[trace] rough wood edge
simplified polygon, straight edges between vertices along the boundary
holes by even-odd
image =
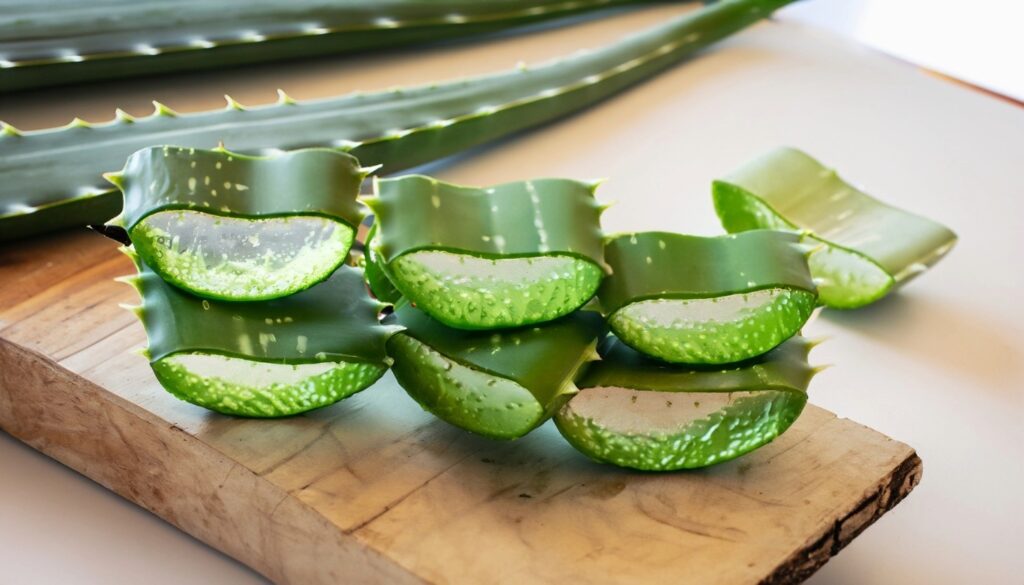
[[[872,524],[906,497],[920,481],[924,465],[916,452],[912,452],[889,475],[886,481],[875,491],[868,494],[853,509],[837,520],[819,537],[789,557],[767,577],[761,581],[759,585],[782,585],[802,582],[806,580]]]
[[[0,429],[19,440],[143,508],[212,547],[240,561],[276,583],[424,583],[419,577],[336,527],[311,508],[263,478],[175,426],[66,369],[42,355],[0,337]],[[153,480],[153,471],[161,466],[155,461],[145,462],[146,453],[127,442],[121,425],[141,424],[160,449],[178,451],[176,470],[186,470],[182,475],[170,474],[159,482]],[[189,510],[187,502],[165,500],[156,484],[173,484],[198,496],[202,510]],[[231,531],[222,531],[216,512],[229,499]],[[125,473],[110,472],[105,460],[113,458],[130,464],[117,466]],[[233,498],[240,486],[251,486],[245,498]],[[35,406],[45,397],[46,408]],[[210,465],[217,467],[217,473],[208,473]],[[187,470],[205,470],[191,475]]]

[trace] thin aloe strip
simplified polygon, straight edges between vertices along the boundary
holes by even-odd
[[[583,367],[597,357],[596,346],[605,329],[600,314],[584,310],[542,325],[499,331],[468,331],[449,328],[410,305],[404,305],[388,319],[406,328],[389,340],[388,349],[394,361],[392,372],[407,393],[426,410],[452,425],[477,434],[496,439],[513,439],[523,436],[551,417],[576,391],[573,381]]]
[[[65,0],[29,1],[6,2],[0,17],[0,92],[186,70],[197,70],[320,55],[346,53],[449,40],[494,32],[618,5],[635,4],[637,0],[507,0],[430,2],[422,0],[388,0],[329,2],[318,0],[262,1],[241,3],[229,0],[150,1],[114,0],[87,3]]]
[[[66,227],[102,223],[119,213],[120,197],[100,182],[101,173],[121,166],[132,152],[162,143],[207,149],[223,141],[232,151],[258,155],[272,149],[289,150],[313,146],[337,148],[355,155],[365,165],[383,164],[388,173],[436,160],[579,111],[665,69],[713,43],[755,23],[793,0],[723,0],[602,48],[534,67],[522,67],[502,73],[427,86],[298,103],[283,94],[277,105],[247,108],[230,99],[225,110],[181,115],[159,103],[153,116],[136,119],[119,112],[114,122],[93,125],[77,119],[63,128],[22,133],[7,124],[0,127],[0,240],[9,240]],[[61,173],[49,172],[59,164]]]
[[[593,198],[596,184],[564,179],[543,179],[515,182],[483,188],[459,186],[417,174],[375,181],[375,196],[363,200],[375,212],[375,236],[372,248],[382,270],[400,293],[434,318],[451,327],[470,329],[513,327],[553,320],[577,310],[593,296],[603,276],[603,257],[600,215],[604,208]]]
[[[807,364],[808,353],[815,344],[801,337],[794,337],[765,355],[723,369],[673,365],[648,358],[610,336],[601,346],[601,360],[592,364],[578,382],[580,390],[555,416],[556,425],[568,442],[581,452],[596,461],[639,470],[660,471],[700,468],[733,459],[767,444],[783,433],[798,417],[807,402],[807,388],[817,369]]]
[[[266,300],[296,293],[324,280],[345,261],[365,212],[356,199],[363,180],[372,169],[363,169],[353,156],[327,149],[308,149],[262,157],[249,157],[221,149],[209,150],[163,146],[140,150],[129,157],[123,171],[104,175],[124,193],[123,213],[111,223],[126,229],[138,255],[165,280],[196,295],[216,299],[242,301]]]
[[[796,233],[768,230],[759,230],[726,236],[703,237],[661,232],[647,232],[619,235],[606,243],[605,258],[612,270],[598,294],[612,330],[624,343],[650,356],[672,363],[717,364],[736,362],[765,353],[797,333],[815,309],[817,294],[806,262],[807,250]]]
[[[363,258],[365,277],[371,292],[376,298],[389,303],[396,303],[403,297],[391,281],[379,255],[375,250],[378,224],[375,222],[368,231],[363,249]]]
[[[956,234],[941,224],[879,201],[841,179],[836,173],[801,151],[791,148],[778,148],[750,162],[713,184],[715,208],[726,231],[734,232],[763,228],[806,230],[806,239],[820,248],[809,256],[810,268],[817,284],[822,303],[833,308],[851,309],[873,303],[935,264],[951,250],[956,241]]]
[[[344,265],[325,282],[287,298],[259,302],[239,303],[202,299],[168,284],[130,249],[125,249],[136,262],[140,274],[123,279],[137,289],[143,304],[132,308],[147,330],[148,346],[144,353],[161,385],[178,398],[220,413],[251,417],[274,417],[287,416],[330,405],[368,387],[386,372],[390,361],[386,354],[386,341],[401,328],[379,323],[378,315],[384,305],[367,295],[361,271]]]

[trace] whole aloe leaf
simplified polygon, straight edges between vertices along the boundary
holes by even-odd
[[[799,229],[807,231],[806,239],[820,247],[809,256],[810,269],[817,283],[821,301],[832,308],[857,308],[876,301],[939,261],[955,244],[957,235],[945,226],[915,214],[885,204],[842,180],[836,173],[801,151],[790,148],[779,148],[752,161],[712,185],[716,210],[726,231],[733,232],[762,228]]]
[[[559,431],[575,448],[596,461],[642,470],[663,471],[703,467],[735,458],[768,443],[784,432],[798,417],[807,401],[806,389],[817,370],[808,364],[807,356],[814,343],[800,337],[793,338],[763,356],[722,369],[672,365],[646,357],[611,336],[601,346],[601,360],[593,363],[578,382],[580,390],[555,416]]]
[[[588,311],[580,311],[542,325],[488,332],[459,330],[447,327],[409,304],[398,309],[388,320],[405,327],[405,331],[392,337],[388,344],[396,379],[422,407],[450,424],[490,438],[511,439],[523,436],[548,419],[577,390],[573,382],[580,369],[597,357],[596,346],[605,329],[601,315]]]
[[[636,0],[526,0],[447,0],[441,3],[421,0],[388,0],[331,2],[323,0],[256,1],[198,0],[141,3],[133,0],[108,0],[98,3],[73,0],[14,1],[5,3],[0,18],[0,91],[4,91],[175,71],[205,69],[244,63],[272,61],[297,57],[349,52],[451,39],[492,32],[615,5],[632,3]]]
[[[63,128],[22,133],[5,124],[0,130],[0,239],[12,239],[69,226],[104,222],[118,213],[121,198],[100,184],[100,173],[120,167],[128,154],[161,143],[187,147],[210,148],[223,141],[235,152],[256,153],[272,148],[291,149],[313,146],[329,146],[353,153],[364,165],[384,164],[388,173],[435,160],[578,111],[674,64],[697,51],[752,24],[793,0],[724,0],[605,47],[540,66],[442,84],[366,95],[355,95],[298,104],[283,95],[278,105],[247,109],[231,101],[225,110],[179,116],[161,104],[154,115],[136,120],[122,114],[112,123],[93,125],[77,120]]]
[[[293,294],[327,278],[346,258],[365,211],[356,199],[368,170],[361,168],[355,157],[329,149],[308,149],[264,157],[249,157],[226,151],[163,146],[143,149],[130,156],[123,171],[104,175],[124,193],[124,209],[114,223],[126,229],[134,246],[147,265],[171,283],[200,296],[228,300],[264,300]]]
[[[377,195],[363,200],[375,214],[374,256],[379,258],[379,266],[396,288],[419,308],[450,327],[478,329],[519,326],[553,320],[579,308],[593,296],[603,276],[603,257],[600,215],[603,209],[594,198],[595,185],[567,179],[545,179],[509,183],[485,188],[458,186],[417,174],[375,182]]]
[[[378,315],[383,306],[367,295],[360,270],[343,265],[326,281],[298,294],[270,301],[238,303],[201,299],[168,284],[129,249],[140,274],[124,279],[138,290],[143,304],[134,309],[145,327],[150,344],[145,352],[160,383],[178,398],[221,413],[257,417],[287,416],[331,404],[369,386],[387,370],[386,342],[400,327],[379,324]]]
[[[715,364],[736,362],[765,353],[797,333],[810,316],[816,304],[816,292],[806,261],[807,252],[797,233],[767,230],[760,230],[718,237],[702,237],[660,232],[625,234],[609,241],[604,252],[612,271],[597,293],[614,332],[623,342],[646,354],[672,363]]]

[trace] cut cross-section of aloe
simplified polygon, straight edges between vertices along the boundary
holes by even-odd
[[[423,408],[454,426],[494,439],[513,439],[523,436],[551,417],[576,391],[573,380],[582,367],[595,358],[598,339],[604,332],[603,320],[597,312],[581,311],[545,324],[495,332],[466,331],[447,327],[414,307],[407,305],[397,310],[389,319],[405,327],[405,331],[391,338],[388,347],[394,360],[393,371],[397,380]]]
[[[600,223],[602,208],[592,196],[596,185],[563,179],[547,179],[510,183],[487,188],[466,187],[444,183],[429,177],[412,176],[376,181],[377,196],[365,200],[376,215],[377,230],[373,245],[379,264],[398,291],[431,316],[449,326],[464,329],[486,329],[512,327],[549,321],[573,312],[592,298],[604,275]]]
[[[400,327],[381,325],[377,317],[383,305],[368,297],[360,270],[343,265],[328,280],[298,294],[275,300],[246,303],[202,299],[169,285],[129,248],[140,274],[124,279],[138,290],[143,304],[134,309],[146,328],[149,344],[145,352],[159,381],[169,392],[183,400],[221,413],[255,417],[275,417],[291,415],[332,404],[368,387],[387,370],[386,342]]]
[[[763,356],[723,369],[672,365],[647,358],[611,336],[601,346],[602,361],[594,362],[578,383],[580,390],[557,414],[555,419],[560,432],[575,448],[596,461],[642,470],[665,471],[703,467],[735,458],[768,443],[784,432],[798,417],[806,403],[808,385],[816,370],[808,365],[806,358],[813,344],[802,337],[794,337]]]
[[[126,228],[139,256],[167,281],[194,294],[213,299],[244,301],[278,298],[301,291],[327,278],[345,260],[364,212],[356,199],[366,172],[351,155],[324,149],[301,150],[268,157],[248,157],[226,151],[154,146],[131,155],[123,171],[106,176],[124,192],[124,213],[113,222]]]
[[[943,225],[881,202],[843,181],[836,173],[801,151],[790,148],[780,148],[750,162],[712,185],[715,207],[725,229],[731,233],[762,228],[806,230],[806,241],[819,247],[809,258],[810,268],[817,284],[822,303],[832,308],[855,308],[872,303],[933,265],[953,247],[957,236]]]
[[[610,240],[606,247],[606,259],[613,271],[599,290],[600,301],[608,314],[610,327],[620,339],[638,351],[671,363],[717,364],[741,361],[767,352],[798,332],[816,307],[816,293],[807,265],[805,248],[795,233],[766,230],[759,230],[736,235],[703,237],[657,232],[626,234]]]

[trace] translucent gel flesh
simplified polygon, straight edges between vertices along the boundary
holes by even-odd
[[[254,417],[276,417],[296,414],[335,403],[367,387],[379,378],[386,370],[385,366],[354,362],[327,362],[300,364],[286,364],[259,362],[241,358],[199,353],[182,353],[169,356],[153,363],[152,367],[158,379],[166,389],[180,399],[221,413]]]
[[[747,293],[697,299],[655,299],[632,303],[615,312],[609,320],[610,327],[622,341],[637,350],[656,358],[675,363],[715,364],[736,362],[765,353],[798,332],[815,308],[815,295],[801,290],[774,288]]]
[[[141,221],[131,230],[132,242],[143,259],[169,282],[199,295],[230,300],[255,300],[276,298],[300,291],[326,278],[344,261],[353,241],[353,230],[343,223],[319,216],[299,216],[257,219],[224,217],[190,210],[156,212]]]
[[[591,262],[567,255],[554,255],[523,258],[492,259],[441,251],[419,251],[403,255],[390,262],[391,273],[398,288],[420,308],[443,323],[455,327],[475,329],[517,326],[548,321],[567,314],[580,307],[594,295],[603,276],[601,269]]]

